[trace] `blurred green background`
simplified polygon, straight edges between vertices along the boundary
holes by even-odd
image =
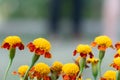
[[[34,19],[47,18],[47,20],[50,16],[50,12],[49,14],[50,10],[49,11],[50,7],[51,0],[0,0],[0,13],[4,19],[5,18],[11,19],[18,18],[16,19],[21,18],[29,18],[27,19],[31,18]],[[84,18],[90,19],[91,18],[100,18],[101,14],[101,7],[102,1],[100,0],[84,0],[85,3],[84,8]],[[62,17],[66,18],[70,18],[72,12],[71,12],[73,7],[72,6],[72,0],[60,0],[62,1],[61,12],[62,13],[60,13]]]

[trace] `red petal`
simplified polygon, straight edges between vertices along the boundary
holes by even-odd
[[[48,52],[46,52],[44,56],[46,58],[51,58],[53,56]]]
[[[29,48],[30,52],[34,52],[34,51],[36,48],[31,41],[27,46]]]
[[[63,75],[63,80],[70,80],[70,77],[67,75]]]
[[[98,48],[100,51],[105,51],[107,47],[104,45],[99,45]]]
[[[9,43],[4,43],[2,46],[2,48],[5,48],[9,50],[10,48],[10,47]]]
[[[86,56],[88,55],[84,53],[80,53],[80,56],[84,58],[88,57]]]
[[[21,42],[19,48],[21,50],[25,49],[24,48],[24,46]]]
[[[77,50],[74,50],[73,52],[73,56],[75,56],[77,54]]]
[[[91,45],[93,47],[94,47],[98,44],[96,42],[92,42]]]
[[[35,53],[38,55],[42,55],[40,53],[40,49],[38,47],[35,51]]]
[[[38,47],[35,51],[35,53],[37,53],[38,55],[42,55],[46,52],[44,50],[40,50]]]
[[[46,52],[44,50],[40,50],[40,54],[42,55]]]
[[[17,75],[18,73],[15,71],[12,72],[13,75]]]
[[[120,57],[120,55],[119,54],[115,54],[114,57],[115,58]]]
[[[120,49],[120,42],[117,42],[115,45],[115,47],[117,50]]]
[[[90,51],[89,56],[90,54],[90,58],[93,58],[94,56]]]

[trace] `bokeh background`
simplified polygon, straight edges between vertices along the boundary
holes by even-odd
[[[38,62],[44,62],[50,65],[55,61],[60,61],[65,64],[65,63],[72,62],[77,57],[73,57],[72,54],[73,50],[75,49],[78,44],[89,44],[93,41],[96,36],[103,35],[108,35],[113,40],[113,44],[120,40],[120,35],[119,37],[120,32],[119,29],[120,23],[119,25],[120,19],[120,12],[119,10],[120,4],[119,0],[0,0],[0,43],[2,44],[3,39],[7,36],[12,35],[17,35],[21,37],[25,45],[29,42],[39,37],[43,37],[47,39],[51,42],[52,47],[51,52],[54,58],[50,59],[45,59],[41,57]],[[10,72],[17,70],[18,67],[25,64],[30,65],[31,59],[33,54],[29,52],[30,51],[26,48],[24,49],[26,50],[22,51],[17,50],[17,52],[11,68],[9,72],[8,80],[19,80],[18,76],[13,76]],[[0,49],[0,80],[2,80],[4,74],[9,60],[8,55],[8,51],[3,49]],[[112,61],[115,50],[109,49],[108,49],[106,53],[105,59],[102,66],[103,74],[106,70],[113,69],[109,67],[109,65]],[[91,69],[92,68],[88,68],[87,70],[86,68],[83,74],[83,78],[92,78]],[[97,58],[98,52],[96,48],[93,48],[93,52]]]

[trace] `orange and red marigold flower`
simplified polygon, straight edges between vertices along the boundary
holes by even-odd
[[[49,51],[50,51],[51,47],[51,46],[50,42],[43,38],[39,38],[35,39],[32,43],[31,41],[27,46],[29,48],[30,52],[33,52],[37,55],[44,55],[45,58],[51,58],[52,56]]]
[[[15,72],[14,70],[13,75],[17,75],[18,73],[19,77],[24,77],[24,76],[26,72],[29,67],[28,65],[23,65],[19,67],[17,72],[16,70]]]
[[[108,47],[112,47],[113,49],[112,41],[108,36],[102,35],[103,36],[99,36],[95,38],[95,39],[91,44],[94,48],[97,44],[98,45],[98,49],[102,51],[105,51]]]
[[[63,76],[62,74],[63,80],[75,80],[77,75],[79,71],[79,69],[78,65],[77,65],[74,63],[66,63],[68,64],[64,64],[62,68],[62,72]]]
[[[34,65],[30,71],[30,76],[31,74],[33,78],[37,78],[38,79],[43,78],[43,80],[50,80],[49,74],[50,72],[50,68],[47,64],[40,62],[41,63],[37,63],[35,66]]]
[[[25,49],[24,48],[24,46],[21,39],[19,38],[21,37],[15,36],[9,36],[5,38],[3,42],[1,47],[4,48],[8,49],[9,50],[13,48],[16,48],[17,47],[21,50]]]
[[[75,50],[74,49],[73,56],[74,56],[78,53],[81,55],[79,56],[86,58],[88,54],[89,56],[90,54],[90,58],[94,57],[93,56],[91,47],[89,45],[79,44]]]

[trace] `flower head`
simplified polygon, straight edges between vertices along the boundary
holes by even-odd
[[[18,74],[20,77],[24,77],[25,74],[29,67],[28,65],[23,65],[19,67],[17,72],[15,71],[13,72],[13,76],[14,75]]]
[[[111,70],[107,70],[109,71],[106,71],[101,79],[102,80],[116,80],[116,71]]]
[[[37,77],[43,77],[48,76],[49,72],[50,74],[50,69],[48,65],[44,63],[40,62],[41,63],[37,63],[34,67],[33,65],[33,69],[30,71],[32,71],[34,76]]]
[[[56,61],[52,64],[51,69],[51,70],[59,73],[62,71],[63,64],[61,62],[57,61]]]
[[[64,64],[62,68],[63,78],[63,80],[75,80],[77,75],[79,71],[79,69],[78,65],[77,65],[74,63],[66,63],[68,64]]]
[[[31,52],[35,52],[36,55],[43,55],[47,58],[51,58],[52,57],[49,51],[50,51],[51,47],[51,46],[50,42],[43,38],[39,38],[35,39],[32,43],[31,41],[27,46]]]
[[[114,58],[113,63],[110,65],[113,67],[117,70],[120,70],[120,57],[116,57],[118,58]]]
[[[3,42],[1,47],[4,48],[8,49],[9,50],[12,48],[16,48],[17,47],[21,50],[25,49],[24,48],[24,46],[21,39],[19,38],[21,37],[15,36],[9,36],[5,38]]]
[[[92,46],[95,47],[97,45],[98,45],[98,49],[102,51],[103,51],[107,50],[105,49],[109,47],[114,47],[112,45],[112,41],[108,36],[102,35],[104,36],[99,36],[95,38],[94,42],[92,42]]]
[[[83,57],[87,57],[88,53],[89,54],[91,59],[93,56],[91,47],[89,45],[79,44],[76,49],[77,50],[74,50],[73,54],[75,57],[76,53],[80,53],[80,56]]]
[[[68,63],[64,65],[63,64],[62,71],[63,73],[69,75],[77,75],[77,74],[79,71],[79,67],[74,63]]]
[[[19,67],[18,70],[18,74],[22,77],[23,77],[29,67],[28,65],[23,65]]]

